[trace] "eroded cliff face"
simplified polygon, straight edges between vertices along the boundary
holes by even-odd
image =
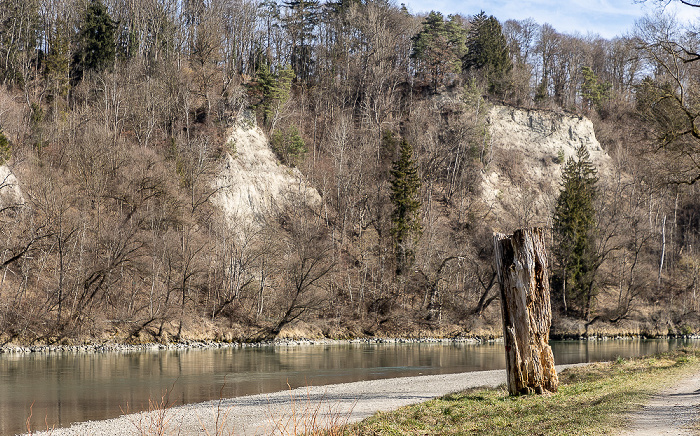
[[[561,186],[562,170],[567,159],[575,155],[577,148],[583,145],[587,148],[593,164],[597,167],[602,190],[613,171],[612,159],[601,147],[596,138],[592,122],[587,118],[549,111],[522,109],[504,106],[496,106],[491,111],[489,118],[491,138],[491,159],[484,171],[482,185],[483,192],[482,197],[486,207],[488,219],[497,227],[503,228],[551,225],[551,217]]]
[[[17,179],[8,166],[4,165],[0,165],[0,209],[25,204],[25,199],[19,185]]]
[[[481,185],[485,219],[498,229],[507,231],[517,227],[550,226],[553,209],[560,190],[562,170],[567,159],[575,155],[578,147],[583,144],[589,151],[592,161],[598,170],[602,190],[613,173],[612,159],[601,147],[596,138],[592,122],[586,118],[558,112],[522,109],[505,106],[494,106],[488,117],[491,137],[488,163],[484,170]],[[218,175],[213,184],[219,190],[212,198],[213,203],[221,209],[232,228],[259,228],[281,208],[304,204],[317,208],[322,202],[317,190],[311,187],[298,169],[288,167],[280,163],[261,129],[249,119],[240,122],[230,130],[228,137],[229,152],[224,155]]]
[[[321,204],[321,198],[317,191],[308,184],[305,178],[297,168],[291,168],[280,163],[271,148],[267,139],[261,129],[249,120],[240,122],[230,130],[227,142],[229,152],[225,153],[218,175],[214,181],[214,187],[219,190],[212,198],[213,204],[221,208],[228,223],[232,229],[258,229],[280,209],[302,205],[315,207]]]

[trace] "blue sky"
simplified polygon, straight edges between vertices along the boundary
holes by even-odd
[[[417,14],[433,10],[441,12],[445,15],[459,13],[463,15],[473,15],[482,10],[503,22],[509,19],[520,19],[532,18],[540,24],[548,23],[560,32],[572,34],[576,32],[583,34],[596,33],[605,38],[620,36],[631,30],[636,20],[647,14],[657,14],[656,3],[652,0],[642,4],[629,0],[492,0],[397,0],[397,4],[405,3],[410,11]],[[680,21],[691,21],[700,19],[700,8],[691,8],[672,1],[665,9],[675,14]]]

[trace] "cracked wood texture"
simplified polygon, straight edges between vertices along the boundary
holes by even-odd
[[[512,236],[494,232],[495,263],[500,286],[508,389],[511,395],[535,393],[556,392],[558,384],[553,355],[548,342],[552,315],[551,310],[548,265],[544,239],[544,232],[538,228],[516,230]]]

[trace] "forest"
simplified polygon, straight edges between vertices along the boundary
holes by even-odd
[[[584,148],[566,162],[549,232],[554,336],[609,335],[682,335],[700,332],[698,281],[700,274],[700,126],[700,44],[697,29],[663,13],[640,19],[631,33],[607,40],[595,35],[567,34],[531,19],[502,21],[481,11],[464,11],[464,15],[415,14],[389,0],[3,0],[0,4],[0,161],[16,175],[24,199],[0,204],[0,343],[67,343],[110,340],[133,342],[205,339],[225,341],[294,336],[344,338],[366,336],[498,336],[501,326],[493,258],[493,226],[480,202],[482,174],[494,162],[489,155],[489,111],[495,104],[584,116],[592,120],[598,140],[615,164],[613,174],[599,174]],[[218,190],[212,183],[225,153],[236,153],[226,145],[227,130],[251,113],[282,164],[297,168],[321,196],[321,206],[299,202],[281,208],[259,228],[238,224],[236,232],[210,200]],[[520,221],[498,231],[514,231]]]

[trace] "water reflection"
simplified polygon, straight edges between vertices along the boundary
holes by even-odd
[[[423,374],[436,374],[506,368],[502,344],[450,344],[422,343],[418,344],[340,344],[336,345],[205,350],[153,351],[134,353],[23,355],[0,355],[0,435],[12,434],[26,430],[26,419],[33,403],[32,429],[42,429],[46,425],[67,426],[72,422],[101,419],[118,416],[124,411],[147,410],[149,398],[159,401],[167,391],[169,404],[185,404],[213,399],[276,391],[308,385],[318,385]],[[614,359],[661,352],[684,345],[696,345],[698,341],[666,340],[622,340],[618,341],[567,341],[552,343],[556,363],[561,364]]]

